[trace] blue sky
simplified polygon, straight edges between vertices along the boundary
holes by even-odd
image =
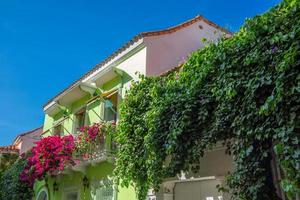
[[[262,13],[281,1],[277,0],[233,0],[229,1],[221,0],[166,0],[122,1],[64,0],[23,1],[19,0],[0,0],[0,134],[0,145],[9,145],[19,133],[38,127],[43,123],[43,104],[86,72],[139,32],[161,29],[178,24],[200,14],[220,25],[236,32],[246,19]]]

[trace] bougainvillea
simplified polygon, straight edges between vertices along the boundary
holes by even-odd
[[[201,156],[218,141],[222,141],[226,144],[228,152],[232,154],[235,162],[235,170],[229,177],[227,182],[235,199],[271,200],[278,199],[274,186],[271,170],[270,161],[275,158],[281,164],[284,174],[281,184],[282,188],[291,199],[300,193],[300,151],[299,147],[300,137],[300,14],[300,0],[286,0],[267,13],[247,21],[245,25],[232,38],[220,40],[217,44],[212,44],[194,53],[183,66],[181,72],[175,72],[163,77],[142,77],[140,81],[133,84],[121,106],[121,120],[119,124],[117,140],[120,145],[115,173],[122,183],[127,186],[133,183],[140,199],[144,199],[149,188],[158,189],[164,178],[173,177],[182,170],[187,171],[198,168]]]
[[[84,126],[80,128],[80,133],[78,134],[75,142],[76,146],[76,152],[75,150],[76,157],[80,157],[84,159],[92,158],[95,153],[95,149],[98,148],[104,147],[105,139],[108,135],[108,137],[113,137],[115,134],[116,125],[115,123],[107,122],[99,122],[101,123],[96,123],[90,126]]]
[[[81,139],[81,137],[84,137],[86,141],[94,141],[99,137],[103,137],[104,135],[100,130],[101,125],[97,123],[90,126],[84,126],[80,128],[80,132],[78,138],[79,139]]]
[[[81,159],[87,159],[92,158],[97,153],[95,148],[104,148],[106,135],[111,138],[115,136],[116,128],[115,123],[107,122],[102,122],[89,126],[85,126],[80,128],[80,133],[74,139],[73,135],[63,136],[65,137],[57,136],[49,136],[42,139],[38,142],[36,144],[31,151],[31,155],[27,159],[27,163],[24,169],[20,175],[20,180],[27,183],[31,188],[36,180],[44,179],[46,175],[55,176],[57,175],[59,171],[63,171],[66,167],[70,167],[81,162]]]
[[[36,179],[42,179],[48,174],[52,176],[57,175],[58,172],[64,170],[66,166],[70,165],[74,165],[74,161],[72,155],[75,148],[75,144],[73,136],[69,135],[70,136],[59,137],[61,136],[51,136],[44,138],[37,142],[35,147],[33,147],[32,151],[32,155],[28,157],[26,166],[24,170],[20,175],[20,179],[25,182],[27,182],[32,187]]]

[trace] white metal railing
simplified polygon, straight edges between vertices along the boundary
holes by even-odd
[[[117,149],[116,144],[109,139],[109,141],[105,140],[102,141],[97,144],[93,144],[82,152],[76,152],[74,158],[75,156],[75,160],[78,160],[82,162],[88,162],[92,161],[92,162],[105,160],[108,159],[114,159]]]

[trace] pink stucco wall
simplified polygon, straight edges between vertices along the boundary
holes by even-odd
[[[175,32],[168,34],[157,36],[153,36],[144,38],[144,42],[147,47],[147,60],[146,75],[148,76],[159,75],[183,63],[190,54],[194,51],[207,45],[207,42],[206,44],[202,42],[202,39],[205,38],[209,41],[213,42],[217,42],[220,37],[224,34],[218,29],[212,26],[201,20],[193,24]]]
[[[39,139],[40,141],[42,131],[42,127],[40,127],[30,132],[20,135],[20,141],[19,145],[20,149],[20,154],[24,153],[31,149],[35,144]]]

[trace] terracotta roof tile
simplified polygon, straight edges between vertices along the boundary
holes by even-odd
[[[14,145],[10,145],[6,146],[0,146],[0,152],[3,151],[12,151],[17,152],[20,150]]]

